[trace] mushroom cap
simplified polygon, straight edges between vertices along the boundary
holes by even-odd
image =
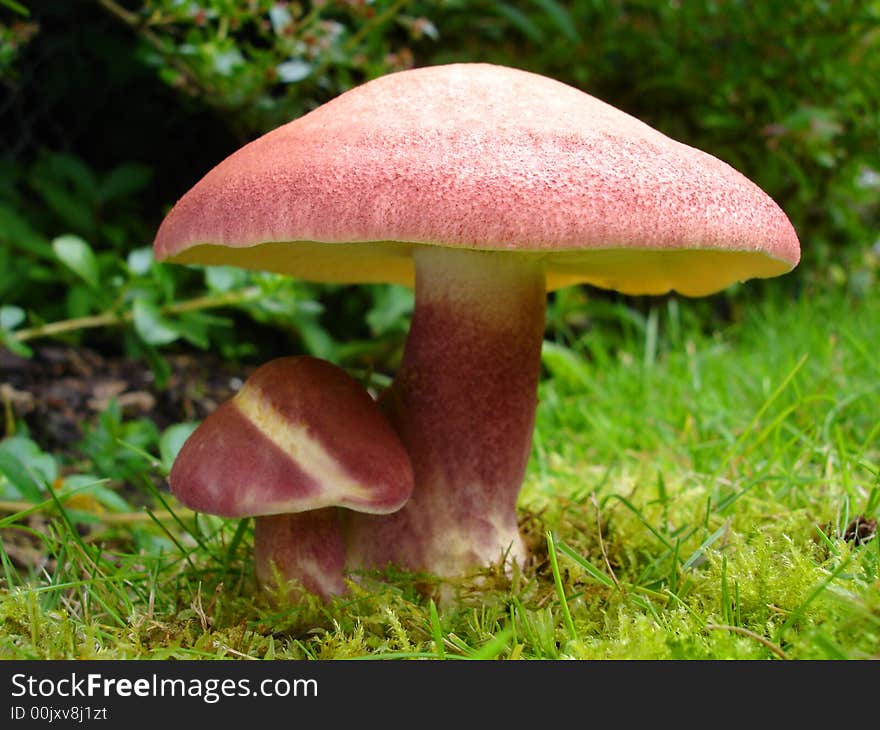
[[[169,476],[170,488],[182,503],[198,511],[230,517],[260,516],[291,513],[336,506],[379,515],[396,511],[408,500],[413,488],[412,464],[401,442],[369,393],[344,371],[326,361],[306,356],[277,358],[257,368],[235,397],[212,412],[188,438],[175,460]]]
[[[260,137],[221,162],[179,200],[160,227],[154,245],[156,258],[184,263],[225,264],[284,273],[311,280],[344,283],[389,282],[413,285],[413,248],[422,245],[514,252],[544,260],[548,290],[580,282],[633,294],[659,294],[673,289],[688,295],[709,294],[741,279],[781,275],[797,265],[800,254],[797,236],[785,213],[756,185],[718,158],[673,140],[631,116],[575,88],[533,73],[489,64],[453,64],[397,72],[356,87],[307,114]]]

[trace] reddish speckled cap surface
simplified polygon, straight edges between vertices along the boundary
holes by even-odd
[[[170,488],[182,503],[198,511],[232,517],[293,513],[334,506],[375,514],[395,512],[408,500],[413,488],[413,470],[405,448],[367,391],[341,369],[316,357],[281,357],[259,366],[234,398],[222,404],[202,422],[186,441],[175,460],[169,476]]]
[[[154,244],[156,259],[186,263],[227,264],[270,270],[323,281],[412,283],[412,247],[419,244],[516,252],[544,259],[549,289],[582,281],[633,293],[658,293],[674,288],[689,294],[707,294],[740,279],[783,274],[798,264],[798,236],[782,210],[756,185],[718,158],[675,141],[629,115],[577,89],[533,73],[485,64],[459,64],[410,70],[384,76],[356,88],[241,148],[214,168],[179,201],[161,225]]]

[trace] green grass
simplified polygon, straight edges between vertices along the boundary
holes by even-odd
[[[189,514],[151,489],[149,477],[168,467],[158,458],[144,461],[141,487],[155,509],[143,515],[111,515],[87,496],[59,491],[34,512],[45,517],[37,524],[20,513],[0,519],[6,545],[14,539],[37,546],[46,559],[29,576],[19,572],[8,555],[0,553],[0,656],[7,658],[290,658],[582,659],[621,658],[857,659],[880,656],[880,538],[859,544],[845,535],[855,517],[880,518],[880,294],[854,299],[827,293],[788,302],[775,298],[740,308],[733,324],[704,332],[696,309],[705,304],[678,299],[655,299],[645,316],[572,292],[556,297],[549,310],[560,341],[546,344],[534,449],[521,501],[522,529],[534,558],[512,577],[490,570],[456,584],[457,600],[436,603],[419,590],[429,578],[403,574],[365,576],[350,595],[328,606],[315,603],[280,610],[255,591],[250,562],[252,524]]]

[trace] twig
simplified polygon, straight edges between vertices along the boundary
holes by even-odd
[[[619,592],[623,592],[623,588],[619,582],[610,563],[607,553],[602,533],[600,508],[594,492],[591,497],[596,513],[598,539],[605,564],[612,579]]]
[[[119,20],[141,36],[173,65],[181,74],[185,76],[188,82],[203,94],[209,97],[213,94],[213,89],[187,64],[178,57],[170,52],[161,38],[146,27],[143,19],[137,14],[128,10],[112,0],[97,0],[98,4]]]
[[[147,512],[101,513],[89,512],[103,523],[117,525],[121,525],[143,523],[153,521]],[[0,501],[0,513],[9,513],[13,514],[29,510],[33,513],[34,503],[22,501]],[[173,514],[169,511],[152,512],[158,520],[174,520],[174,514],[185,519],[191,517],[195,514],[189,510],[182,508]],[[50,502],[46,502],[44,509],[55,506]]]
[[[54,336],[78,330],[126,324],[134,319],[133,311],[129,310],[122,313],[106,313],[54,322],[30,328],[21,329],[12,333],[12,337],[19,342],[38,338]],[[258,298],[262,291],[260,287],[252,286],[237,292],[229,292],[219,295],[199,297],[159,308],[162,315],[170,315],[243,303]]]
[[[354,33],[346,40],[344,47],[347,52],[352,52],[356,50],[363,39],[369,35],[369,33],[391,19],[412,1],[410,0],[398,0],[382,12],[377,14],[367,21]],[[317,78],[327,70],[334,62],[330,57],[326,57],[311,72],[312,77]]]
[[[213,647],[234,655],[244,659],[250,660],[259,661],[259,658],[248,654],[243,653],[225,645],[218,641],[213,641]]]
[[[762,644],[780,658],[784,660],[789,659],[784,651],[776,644],[764,637],[750,630],[743,627],[728,625],[721,625],[708,622],[705,626],[706,629],[715,630],[723,630],[728,631],[746,636],[755,640]]]
[[[374,29],[379,27],[399,13],[403,8],[409,4],[412,0],[399,0],[387,8],[382,12],[377,14],[371,19],[363,24],[346,42],[345,46],[347,51],[354,51],[365,37],[367,37]]]
[[[197,593],[190,605],[193,610],[199,618],[202,627],[203,633],[207,633],[209,624],[210,622],[204,610],[202,603],[202,596],[201,591],[202,585],[201,580],[198,584]]]

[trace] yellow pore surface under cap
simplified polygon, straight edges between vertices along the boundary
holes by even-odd
[[[607,249],[593,249],[581,251],[540,252],[506,251],[505,255],[539,262],[544,266],[548,291],[571,285],[584,283],[633,295],[660,294],[673,290],[688,296],[702,296],[719,291],[733,282],[754,278],[774,277],[789,270],[791,265],[758,251]],[[185,250],[171,259],[175,262],[233,266],[285,274],[313,281],[332,283],[393,283],[412,287],[414,282],[413,249],[420,244],[395,242],[329,243],[300,241],[264,243],[244,248],[233,248],[215,245],[199,245]]]

